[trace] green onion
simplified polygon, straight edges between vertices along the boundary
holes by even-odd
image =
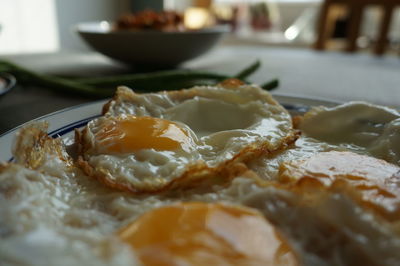
[[[192,87],[196,85],[212,85],[233,77],[240,79],[247,83],[250,83],[245,79],[252,74],[259,68],[261,64],[258,60],[242,70],[236,75],[232,76],[202,71],[186,70],[177,70],[161,71],[149,73],[131,74],[115,76],[86,78],[65,78],[37,73],[17,65],[10,62],[0,60],[0,72],[7,72],[15,76],[19,84],[42,87],[58,91],[71,93],[94,97],[108,97],[112,96],[117,86],[124,85],[128,86],[136,91],[147,92],[151,92],[163,90],[174,90]],[[273,80],[261,86],[267,90],[272,90],[278,86],[278,80]]]
[[[279,85],[279,81],[278,79],[274,79],[261,85],[261,89],[262,88],[265,90],[270,91],[276,89]]]
[[[261,62],[258,60],[257,60],[249,66],[244,69],[234,76],[234,77],[238,79],[243,80],[245,79],[256,71],[261,66]]]

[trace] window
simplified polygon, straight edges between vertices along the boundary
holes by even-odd
[[[23,53],[46,52],[56,51],[59,47],[55,7],[54,0],[2,0],[0,3],[0,54]]]

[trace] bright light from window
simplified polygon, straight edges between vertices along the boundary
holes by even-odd
[[[244,3],[253,3],[260,2],[260,0],[245,0],[247,1],[239,0],[217,0],[214,2],[219,3],[239,3],[237,2]],[[268,0],[271,2],[279,2],[288,3],[286,2],[293,3],[312,2],[321,2],[324,0]]]
[[[59,50],[59,44],[57,27],[55,5],[54,0],[0,0],[0,54],[21,53],[50,52]]]
[[[289,40],[293,40],[298,36],[299,32],[298,28],[294,26],[290,26],[284,33],[285,37]]]
[[[206,27],[210,25],[211,23],[211,19],[209,11],[207,9],[203,8],[192,7],[187,9],[184,14],[184,21],[185,27],[189,28],[190,29],[198,29]]]

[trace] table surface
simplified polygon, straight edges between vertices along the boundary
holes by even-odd
[[[400,59],[396,57],[388,57],[378,58],[368,54],[349,54],[333,52],[317,52],[305,49],[279,48],[256,46],[230,46],[226,45],[217,47],[206,55],[183,64],[181,68],[212,71],[227,74],[234,74],[247,65],[258,59],[263,63],[260,68],[251,78],[252,82],[261,83],[273,78],[280,78],[280,87],[272,94],[288,94],[296,96],[320,98],[337,101],[363,101],[400,108]],[[94,100],[80,96],[60,94],[56,92],[42,88],[25,86],[17,86],[12,91],[0,98],[0,134],[21,124],[38,117],[65,108]],[[101,55],[93,52],[60,52],[62,53],[26,55],[3,56],[2,59],[6,59],[39,72],[53,74],[73,76],[96,76],[125,73],[130,73],[135,70],[112,61]]]

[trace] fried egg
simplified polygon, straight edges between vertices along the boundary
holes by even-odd
[[[89,175],[112,187],[133,192],[157,192],[179,188],[191,187],[201,184],[217,184],[230,179],[241,170],[239,163],[261,154],[283,149],[298,137],[292,126],[291,118],[286,110],[271,98],[270,94],[253,85],[232,86],[232,82],[214,86],[196,87],[186,90],[145,94],[137,94],[125,87],[119,88],[114,99],[105,106],[103,117],[91,121],[83,131],[77,133],[77,141],[80,145],[80,166]]]
[[[263,216],[256,211],[245,207],[212,203],[189,202],[161,207],[148,212],[129,225],[121,229],[118,233],[120,239],[132,246],[138,256],[145,265],[250,265],[299,265],[297,254],[290,244],[273,225],[268,222]]]
[[[301,137],[291,146],[287,149],[272,153],[260,156],[247,162],[248,167],[256,172],[259,176],[265,180],[275,180],[278,175],[279,167],[282,162],[308,158],[317,153],[333,151],[349,151],[378,158],[400,166],[400,115],[398,111],[387,107],[373,105],[368,103],[360,102],[350,102],[348,103],[329,108],[325,107],[314,107],[302,117],[295,117],[295,127],[301,129]]]

